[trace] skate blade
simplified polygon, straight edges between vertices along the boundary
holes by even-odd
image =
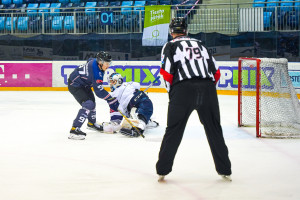
[[[159,182],[165,182],[165,178],[164,180],[165,176],[159,176],[158,181]]]
[[[70,137],[69,135],[68,139],[79,140],[84,140],[85,138],[85,136],[79,135],[70,134]]]
[[[219,175],[221,176],[223,180],[228,181],[230,181],[231,183],[232,180],[230,176],[226,175]]]

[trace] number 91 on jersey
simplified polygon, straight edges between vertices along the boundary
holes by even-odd
[[[107,11],[109,12],[101,12],[100,18],[101,24],[102,25],[112,25],[113,23],[113,12],[111,11]]]

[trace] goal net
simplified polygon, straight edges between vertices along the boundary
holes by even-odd
[[[256,127],[256,137],[300,137],[300,106],[298,98],[289,76],[288,71],[288,60],[283,58],[278,59],[268,58],[239,58],[238,75],[238,126],[252,126]]]

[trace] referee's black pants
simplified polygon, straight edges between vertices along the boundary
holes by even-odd
[[[227,175],[231,175],[231,163],[228,154],[228,150],[223,137],[222,128],[220,124],[220,116],[218,99],[215,84],[210,80],[191,79],[178,83],[171,87],[169,94],[169,101],[167,125],[166,131],[162,142],[159,154],[159,159],[156,165],[157,175],[166,175],[171,172],[175,156],[182,139],[185,128],[189,117],[193,110],[197,110],[200,120],[204,127],[207,138],[210,146],[216,169],[219,174]]]

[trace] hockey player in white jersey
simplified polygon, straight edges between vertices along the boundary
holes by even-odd
[[[146,127],[149,128],[157,127],[158,123],[154,121],[150,120],[153,113],[153,106],[152,102],[146,94],[142,91],[140,91],[140,84],[136,82],[123,82],[123,77],[118,73],[113,73],[109,76],[108,80],[111,90],[111,96],[117,98],[119,105],[118,109],[131,120],[134,126],[136,126],[138,130],[142,133],[145,131]],[[139,133],[125,120],[123,120],[122,127],[120,130],[121,134],[132,137],[138,137]],[[119,116],[115,116],[115,118],[120,120]],[[111,116],[113,120],[114,116]]]

